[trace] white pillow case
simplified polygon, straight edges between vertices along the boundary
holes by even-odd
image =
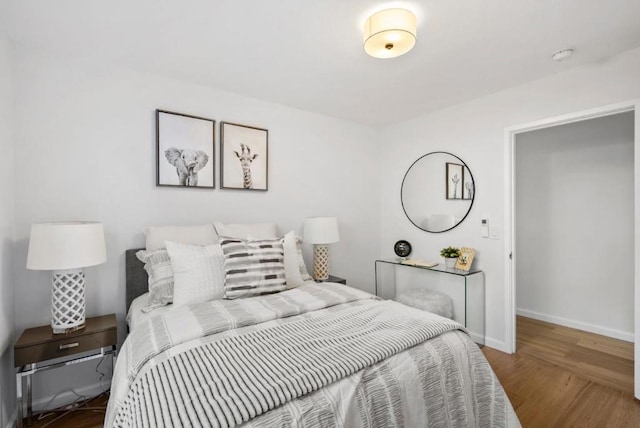
[[[214,222],[214,226],[218,235],[231,238],[242,239],[250,239],[258,240],[275,239],[279,237],[277,227],[275,223],[231,224],[225,224],[218,222]]]
[[[173,305],[178,306],[223,298],[224,294],[225,273],[224,264],[224,255],[219,244],[200,246],[167,241],[166,246],[170,257],[174,275]]]
[[[146,239],[146,249],[150,251],[158,249],[165,248],[165,241],[177,242],[194,245],[209,245],[218,243],[218,237],[214,227],[212,224],[195,226],[154,226],[150,227],[145,231]]]
[[[294,231],[290,231],[283,237],[284,261],[286,284],[286,288],[289,289],[297,287],[312,279],[308,273],[302,256],[301,243],[301,239],[295,235]]]

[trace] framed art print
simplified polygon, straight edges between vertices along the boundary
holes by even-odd
[[[200,188],[215,188],[214,168],[215,162],[215,120],[178,113],[160,110],[156,110],[156,139],[157,143],[156,164],[156,186],[166,186]]]
[[[463,165],[454,163],[450,163],[446,162],[446,199],[451,200],[456,200],[463,199],[463,187],[464,183],[463,172]]]
[[[475,251],[473,248],[464,247],[460,248],[460,253],[454,268],[469,272],[471,268],[472,263],[475,256]]]
[[[221,149],[221,188],[228,189],[257,190],[268,191],[268,130],[259,128],[225,122],[221,122]]]

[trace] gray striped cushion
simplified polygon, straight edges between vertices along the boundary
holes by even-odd
[[[281,291],[285,289],[284,253],[282,239],[262,240],[249,241],[235,238],[221,237],[220,242],[225,258],[224,262],[226,275],[226,279],[224,288],[225,292],[224,297],[228,299],[240,298]]]
[[[170,259],[166,248],[152,250],[141,250],[136,253],[137,258],[145,264],[144,268],[148,275],[149,299],[149,305],[142,309],[143,312],[149,312],[155,308],[169,304],[173,301],[174,276]]]

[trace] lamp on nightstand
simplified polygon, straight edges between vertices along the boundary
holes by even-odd
[[[329,278],[328,270],[328,244],[339,242],[339,235],[337,219],[334,217],[311,217],[304,220],[304,243],[313,244],[314,250],[313,276],[315,280],[323,281]]]
[[[100,264],[106,262],[106,250],[102,223],[94,222],[58,222],[37,224],[32,225],[26,267],[31,270],[52,270],[51,324],[54,334],[66,333],[84,328],[85,322],[85,276],[83,268]]]

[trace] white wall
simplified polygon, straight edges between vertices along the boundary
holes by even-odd
[[[49,323],[50,273],[25,270],[25,264],[30,226],[34,222],[80,219],[98,220],[104,222],[109,260],[106,264],[87,269],[87,312],[89,316],[116,312],[121,323],[120,340],[124,338],[125,295],[124,250],[144,246],[142,230],[149,225],[210,223],[216,220],[227,222],[276,221],[283,232],[293,229],[300,233],[304,217],[316,215],[336,215],[339,221],[341,241],[331,247],[331,272],[346,278],[350,284],[373,292],[373,261],[377,254],[377,231],[379,227],[377,196],[378,179],[376,135],[372,129],[343,121],[173,80],[98,64],[42,56],[21,48],[16,52],[16,145],[15,270],[18,287],[16,291],[16,323],[18,328]],[[156,108],[216,119],[256,126],[269,129],[269,190],[265,192],[168,188],[155,188],[155,125],[154,112]],[[43,375],[35,381],[35,399],[56,393],[80,382],[91,383],[97,380],[92,364],[79,375],[70,376],[77,368]],[[309,268],[311,250],[307,247],[306,255]],[[74,377],[72,382],[65,382],[65,377]]]
[[[393,243],[399,239],[407,239],[413,244],[415,258],[437,259],[439,249],[447,245],[468,246],[477,250],[475,263],[486,273],[486,323],[487,345],[504,350],[505,286],[504,263],[508,255],[502,238],[504,222],[504,160],[505,128],[542,119],[632,99],[640,97],[640,49],[635,49],[601,62],[581,67],[515,87],[498,93],[413,119],[384,129],[380,148],[380,170],[384,175],[380,195],[381,228],[380,251],[382,256],[391,257]],[[414,160],[425,153],[438,150],[448,151],[461,157],[471,169],[476,185],[476,198],[471,212],[463,224],[451,231],[440,234],[431,234],[418,230],[405,217],[400,204],[400,187],[403,175]],[[499,241],[480,238],[480,219],[489,218],[490,226],[499,228]]]
[[[634,323],[633,299],[634,295],[634,196],[634,112],[620,114],[543,129],[517,135],[515,153],[517,263],[516,272],[516,301],[519,314],[633,341]]]
[[[14,172],[13,155],[14,149],[12,132],[13,118],[13,88],[12,81],[13,77],[11,55],[11,45],[0,31],[0,152],[4,158],[0,170],[0,235],[0,427],[6,426],[14,411],[15,395],[13,363],[13,343],[15,336],[14,291],[13,264],[13,230]]]

